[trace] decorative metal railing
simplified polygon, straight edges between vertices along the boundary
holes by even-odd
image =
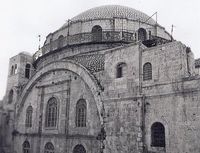
[[[135,40],[134,34],[133,32],[121,31],[114,31],[106,30],[108,31],[103,31],[100,33],[81,33],[73,35],[66,36],[51,42],[51,43],[45,45],[38,51],[33,55],[34,60],[36,60],[40,57],[48,53],[62,48],[66,46],[80,44],[92,43],[109,42],[118,42],[122,41],[127,43],[134,42]]]
[[[130,43],[136,41],[134,32],[122,31],[124,30],[119,31],[105,30],[104,31],[96,33],[81,33],[60,38],[45,45],[38,51],[33,55],[34,61],[35,61],[40,57],[50,52],[52,52],[60,49],[67,46],[79,44],[93,43],[97,43],[116,42],[121,42]],[[151,47],[163,44],[170,42],[171,41],[160,37],[151,35],[148,40],[145,40],[141,42],[147,47]]]

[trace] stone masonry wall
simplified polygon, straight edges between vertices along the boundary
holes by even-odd
[[[142,151],[142,145],[141,116],[141,98],[138,97],[139,75],[139,45],[131,45],[125,46],[121,48],[108,50],[105,54],[105,69],[103,81],[104,91],[104,103],[106,115],[105,123],[107,136],[106,141],[106,152],[111,153],[116,152],[114,153],[119,153],[138,152]],[[123,73],[123,77],[119,78],[116,78],[116,66],[120,63],[126,63],[126,66]]]
[[[194,80],[189,81],[185,81],[175,82],[167,84],[156,85],[149,87],[144,87],[144,91],[146,96],[145,103],[146,101],[146,112],[145,116],[146,130],[146,141],[147,147],[149,151],[160,152],[160,149],[162,150],[162,148],[157,148],[151,146],[151,127],[154,122],[160,122],[164,125],[165,129],[166,145],[166,149],[165,147],[167,153],[175,152],[180,153],[186,153],[190,152],[195,153],[199,153],[200,149],[198,145],[200,141],[199,142],[200,133],[198,129],[200,128],[199,121],[200,117],[199,106],[199,78]]]
[[[177,41],[170,43],[150,48],[144,49],[143,53],[142,54],[142,65],[143,65],[148,62],[150,62],[152,65],[152,74],[153,72],[152,80],[143,82],[144,85],[158,83],[170,82],[174,80],[178,80],[185,77],[189,75],[188,73],[187,62],[187,57],[186,52],[183,45],[179,42],[175,42]]]

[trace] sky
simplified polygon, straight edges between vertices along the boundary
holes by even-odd
[[[180,41],[190,47],[194,54],[196,58],[200,58],[200,43],[199,39],[200,33],[200,0],[0,0],[0,71],[0,99],[2,99],[5,94],[7,81],[8,71],[9,58],[16,55],[20,52],[26,51],[32,54],[37,51],[39,43],[38,39],[38,35],[41,35],[41,46],[49,33],[53,32],[59,28],[69,19],[88,9],[98,6],[111,4],[128,6],[141,11],[149,15],[150,16],[156,12],[158,12],[158,23],[164,27],[170,33],[172,24],[175,26],[173,36],[176,40]]]

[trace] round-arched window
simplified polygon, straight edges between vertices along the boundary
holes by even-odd
[[[45,153],[54,153],[54,147],[52,143],[50,142],[49,142],[45,145],[44,152]]]
[[[165,129],[162,123],[158,122],[156,122],[152,124],[151,129],[151,145],[155,147],[165,147]]]
[[[12,88],[9,92],[8,97],[8,104],[11,104],[13,101],[14,92]]]
[[[46,113],[46,124],[45,122],[46,127],[56,127],[57,123],[57,112],[58,114],[57,105],[57,101],[55,97],[51,97],[53,98],[50,98],[47,104]]]
[[[144,64],[143,67],[143,79],[144,81],[149,80],[153,79],[152,78],[152,67],[151,63],[148,62]]]
[[[86,127],[86,115],[87,111],[86,106],[86,101],[83,99],[81,99],[77,102],[76,107],[76,127]]]
[[[145,29],[144,28],[140,28],[138,31],[138,40],[143,41],[145,41],[147,38],[147,33]]]
[[[28,127],[32,127],[32,116],[33,110],[32,106],[28,106],[28,107],[26,111],[26,115],[25,126]]]
[[[97,25],[93,27],[92,30],[92,39],[94,42],[98,42],[102,41],[102,27],[98,25]]]
[[[61,34],[58,38],[58,48],[60,48],[64,46],[64,36],[62,35]]]
[[[30,78],[30,74],[31,66],[30,64],[26,64],[25,69],[25,78],[29,78],[28,79]]]
[[[83,145],[79,144],[75,146],[73,150],[73,153],[86,153],[86,151]]]

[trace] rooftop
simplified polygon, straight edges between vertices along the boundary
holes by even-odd
[[[126,6],[114,5],[105,5],[103,6],[95,7],[83,12],[76,16],[71,19],[71,21],[75,21],[73,22],[80,21],[85,21],[90,20],[103,19],[120,18],[126,18],[132,20],[143,22],[146,22],[146,20],[148,24],[152,24],[153,25],[157,23],[152,19],[150,18],[149,20],[149,16],[142,12],[132,8]],[[67,26],[68,23],[65,23],[62,27]]]

